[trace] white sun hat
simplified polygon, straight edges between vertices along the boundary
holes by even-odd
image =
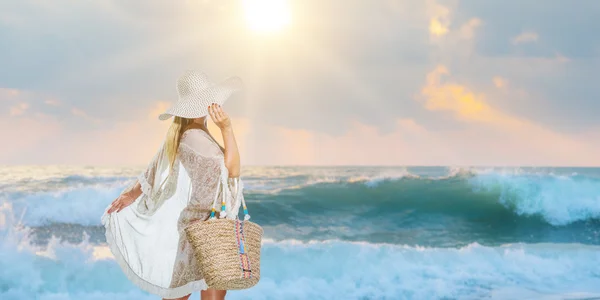
[[[170,108],[165,112],[159,115],[159,120],[167,120],[173,116],[177,116],[187,118],[198,118],[208,115],[208,106],[214,103],[221,105],[236,92],[242,89],[242,82],[240,78],[236,76],[230,77],[219,83],[214,83],[210,81],[205,73],[188,69],[178,80],[176,85],[178,94],[178,101]]]

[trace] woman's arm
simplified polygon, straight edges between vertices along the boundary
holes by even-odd
[[[224,154],[225,164],[229,172],[229,177],[239,177],[241,168],[239,151],[229,116],[222,110],[221,106],[213,103],[209,108],[209,112],[213,121],[220,129],[222,134],[225,150]]]
[[[225,164],[229,171],[229,177],[240,177],[240,157],[232,126],[230,126],[225,128],[221,129],[221,132],[223,137],[225,152],[224,154],[225,158]]]
[[[143,193],[149,194],[153,183],[154,183],[154,178],[159,160],[163,153],[164,149],[164,142],[163,144],[154,156],[146,168],[142,173],[138,175],[137,180],[124,190],[112,203],[108,212],[109,213],[116,211],[120,211],[132,203]]]
[[[120,212],[124,208],[128,206],[136,200],[142,193],[141,185],[137,179],[135,185],[130,189],[120,194],[119,197],[112,202],[107,212],[111,213],[114,211]]]
[[[142,193],[141,185],[138,179],[136,182],[136,183],[132,189],[127,192],[126,193],[126,194],[134,199],[137,199]]]

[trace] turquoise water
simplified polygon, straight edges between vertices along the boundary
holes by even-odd
[[[433,167],[247,167],[242,171],[246,189],[245,194],[253,220],[265,228],[261,282],[251,290],[230,292],[228,299],[571,299],[600,296],[600,168],[467,168]],[[0,167],[0,285],[0,299],[157,299],[129,283],[107,250],[100,218],[104,209],[143,168],[56,167]]]

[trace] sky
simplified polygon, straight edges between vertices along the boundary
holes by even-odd
[[[289,0],[149,1],[85,0],[1,0],[0,5],[0,137],[1,141],[0,165],[62,164],[77,165],[146,165],[163,140],[170,121],[158,121],[157,116],[177,100],[175,81],[187,69],[203,70],[215,83],[230,76],[241,76],[246,89],[223,106],[232,118],[244,165],[439,165],[462,166],[600,166],[600,87],[596,70],[600,70],[599,1],[433,0]],[[211,132],[218,137],[220,132],[211,124]]]

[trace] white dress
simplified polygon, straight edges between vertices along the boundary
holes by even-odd
[[[123,193],[131,189],[139,180],[143,193],[130,205],[119,212],[107,213],[108,207],[100,219],[106,230],[106,240],[115,258],[128,278],[140,288],[163,298],[178,298],[199,290],[208,288],[196,264],[191,247],[186,238],[184,228],[191,222],[197,220],[206,220],[209,216],[215,197],[219,205],[225,197],[226,207],[225,213],[216,213],[221,217],[236,219],[243,196],[243,184],[239,178],[229,178],[224,159],[223,149],[203,130],[196,128],[185,130],[181,137],[177,155],[171,176],[169,176],[169,161],[163,144],[148,166]],[[217,211],[221,212],[221,205],[216,206]]]

